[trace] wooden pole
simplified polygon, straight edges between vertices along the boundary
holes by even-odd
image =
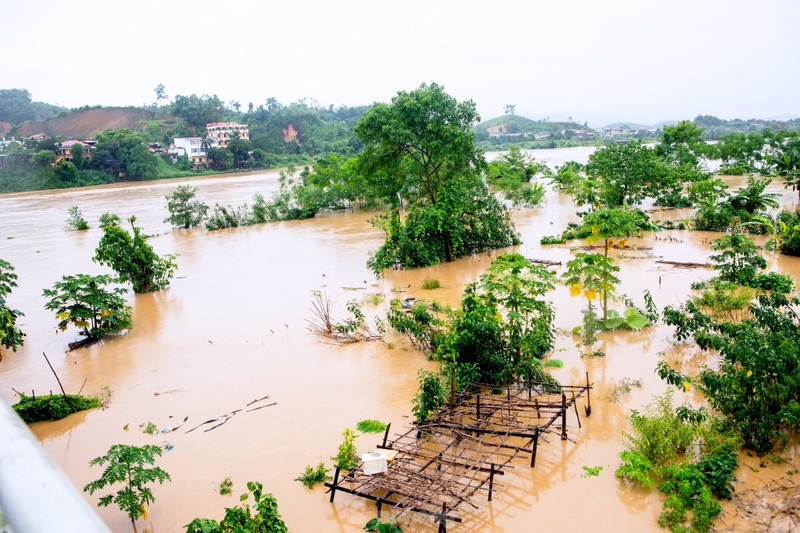
[[[492,502],[493,484],[493,480],[495,471],[494,467],[494,463],[490,463],[489,489],[488,500],[488,501]]]
[[[567,440],[566,419],[567,405],[566,394],[562,392],[561,421],[562,425],[561,440]]]
[[[591,415],[592,409],[591,410],[590,395],[590,389],[591,387],[589,381],[588,370],[586,373],[586,380],[587,386],[586,390],[587,400],[587,406],[585,406],[585,410],[587,417]]]
[[[536,428],[533,438],[533,445],[531,457],[531,468],[535,467],[536,457],[538,448],[539,430],[540,429]]]
[[[76,412],[75,408],[71,402],[64,389],[56,372],[52,366],[48,358],[43,351],[43,355],[48,365],[56,378],[63,395],[68,406],[69,406],[73,413]]]
[[[331,493],[329,501],[331,504],[334,500],[336,488],[337,486],[340,473],[340,467],[336,466],[333,482],[331,486]]]
[[[385,431],[381,447],[385,449],[389,432],[392,423],[388,423],[386,428]]]

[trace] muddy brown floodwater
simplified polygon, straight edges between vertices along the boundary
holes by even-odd
[[[173,481],[153,489],[157,500],[138,530],[163,533],[179,531],[195,517],[222,518],[224,507],[235,505],[248,480],[258,480],[278,498],[279,509],[291,531],[358,532],[375,513],[375,504],[341,493],[331,505],[321,486],[310,492],[294,480],[306,466],[330,461],[342,439],[342,430],[367,417],[389,422],[399,431],[408,423],[419,368],[435,368],[424,356],[398,341],[392,349],[379,342],[337,347],[307,332],[313,290],[332,297],[336,316],[343,319],[348,300],[361,300],[368,315],[384,314],[390,298],[412,296],[457,306],[465,284],[474,282],[501,250],[430,268],[389,273],[378,281],[365,267],[368,256],[384,239],[368,222],[374,213],[328,213],[314,219],[209,232],[204,229],[176,230],[165,224],[165,196],[181,182],[197,186],[203,202],[237,205],[277,189],[277,172],[131,184],[77,190],[0,195],[0,256],[15,266],[20,282],[8,302],[25,313],[21,326],[27,334],[25,347],[0,361],[0,395],[11,404],[18,399],[12,389],[42,393],[59,389],[41,354],[47,353],[68,392],[98,393],[106,386],[111,392],[109,407],[31,426],[45,448],[78,488],[99,476],[99,468],[87,464],[115,443],[171,445],[159,462]],[[569,420],[572,443],[553,439],[541,446],[534,470],[523,459],[502,478],[492,502],[479,502],[479,509],[460,508],[464,523],[447,525],[453,532],[594,531],[656,531],[661,502],[658,492],[635,489],[614,478],[630,408],[639,408],[666,387],[653,371],[660,352],[698,366],[704,357],[674,349],[668,327],[599,335],[605,358],[583,359],[569,330],[580,322],[581,302],[561,286],[552,295],[559,334],[554,356],[565,363],[552,373],[564,383],[582,383],[587,371],[593,384],[593,413],[579,430],[573,415]],[[168,291],[131,296],[134,327],[126,336],[68,353],[66,345],[78,337],[73,329],[58,334],[41,292],[66,274],[107,272],[90,260],[101,234],[96,222],[103,212],[115,212],[123,219],[135,214],[158,253],[178,253],[179,272]],[[642,291],[649,288],[659,308],[685,300],[691,282],[712,276],[711,270],[675,268],[656,264],[655,259],[706,262],[713,233],[667,231],[628,241],[645,249],[617,251],[622,292],[642,303]],[[558,233],[575,215],[570,198],[550,191],[545,207],[517,211],[513,216],[524,242],[514,249],[529,257],[566,262],[572,255],[567,246],[540,246],[541,235]],[[781,454],[791,462],[758,467],[758,458],[743,456],[736,490],[757,487],[797,466],[797,450]],[[570,160],[586,161],[591,147],[532,152],[537,158],[555,164]],[[65,232],[62,228],[70,205],[78,205],[93,227],[85,232]],[[615,403],[606,400],[607,393],[622,378],[640,379],[644,385]],[[405,512],[399,522],[407,532],[436,530],[431,519]],[[97,510],[114,531],[131,531],[130,522],[112,507]],[[733,532],[751,529],[728,503],[720,523]],[[770,268],[797,275],[799,259],[769,255]],[[222,426],[209,432],[185,430],[238,409],[243,409]],[[189,417],[179,430],[153,436],[142,433],[138,425],[153,421],[160,429],[176,427]],[[796,194],[773,185],[785,208],[796,208]],[[363,435],[357,441],[360,453],[373,448],[381,436]],[[235,482],[233,496],[219,496],[217,486],[227,476]],[[247,412],[247,403],[266,396],[277,405]],[[688,217],[687,211],[653,212],[654,219]],[[439,278],[442,288],[428,291],[421,287],[425,277]],[[603,466],[599,477],[582,478],[583,466]],[[677,394],[677,401],[700,401],[694,392]],[[85,496],[94,507],[99,495]]]

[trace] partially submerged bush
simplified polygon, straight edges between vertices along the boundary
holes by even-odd
[[[27,423],[58,420],[79,411],[100,407],[101,403],[98,398],[78,395],[52,395],[30,396],[21,393],[19,402],[13,405],[13,408],[22,419]]]

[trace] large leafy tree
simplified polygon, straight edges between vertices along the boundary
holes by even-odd
[[[140,293],[156,291],[167,287],[177,267],[175,260],[175,255],[169,254],[162,257],[156,254],[142,233],[141,228],[135,225],[136,217],[132,216],[129,220],[134,234],[117,225],[103,227],[104,233],[97,247],[94,261],[112,268],[123,282],[132,282],[134,292]]]
[[[444,92],[441,86],[434,83],[409,92],[402,91],[393,98],[391,104],[378,103],[355,125],[355,131],[366,147],[362,156],[369,186],[380,190],[385,203],[394,209],[383,252],[372,265],[377,272],[398,261],[402,266],[418,266],[455,258],[476,251],[514,244],[518,239],[504,209],[498,210],[480,175],[486,164],[482,154],[475,146],[471,126],[480,119],[473,101],[460,102]],[[404,239],[409,248],[424,252],[414,257],[406,252],[394,253],[403,248]],[[403,223],[399,216],[399,207],[404,203],[408,210],[408,219]],[[481,223],[481,218],[494,227],[492,231]],[[502,234],[499,245],[494,238]]]
[[[134,527],[136,519],[147,516],[147,506],[156,500],[149,485],[157,482],[162,485],[165,481],[171,481],[169,474],[161,468],[154,465],[156,457],[162,455],[162,449],[155,445],[135,446],[116,444],[111,446],[107,454],[91,460],[89,465],[106,466],[100,478],[87,484],[82,490],[91,493],[122,483],[121,488],[115,493],[104,495],[99,499],[98,506],[107,506],[114,503],[129,516]]]
[[[115,130],[108,130],[98,133],[96,149],[92,159],[92,164],[97,167],[115,172],[120,172],[130,179],[139,180],[153,179],[157,177],[157,169],[158,163],[156,157],[148,151],[144,144],[144,139],[141,134],[128,129],[117,129]]]
[[[24,316],[22,312],[18,310],[10,308],[7,304],[5,299],[17,285],[17,276],[14,272],[14,267],[9,263],[0,258],[0,344],[7,349],[11,349],[14,351],[24,343],[23,338],[24,334],[16,324],[19,317]],[[3,356],[0,351],[0,358]]]
[[[654,149],[636,141],[629,144],[614,144],[601,148],[590,155],[586,170],[589,176],[598,179],[600,186],[600,198],[603,205],[610,208],[637,204],[657,190],[665,179],[666,169]]]

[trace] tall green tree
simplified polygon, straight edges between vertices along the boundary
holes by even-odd
[[[122,282],[131,282],[136,293],[152,292],[169,286],[169,281],[177,268],[175,261],[175,255],[169,254],[162,256],[157,255],[142,233],[141,228],[135,225],[136,217],[132,215],[129,219],[132,229],[133,235],[119,225],[107,226],[103,228],[104,233],[99,243],[93,260],[114,270]]]
[[[149,485],[156,483],[162,484],[166,481],[171,481],[169,474],[159,467],[153,466],[157,457],[162,455],[162,449],[156,445],[135,446],[116,444],[111,446],[107,454],[91,460],[90,466],[106,466],[100,478],[87,484],[82,490],[91,493],[119,484],[123,486],[115,493],[104,495],[99,499],[98,506],[107,506],[114,503],[128,515],[134,528],[136,519],[147,516],[147,506],[156,500]]]
[[[366,166],[368,184],[381,190],[384,202],[395,210],[385,246],[396,251],[402,247],[400,240],[407,239],[413,248],[425,248],[425,262],[451,261],[456,257],[478,250],[498,247],[494,239],[502,234],[500,247],[518,242],[509,218],[493,207],[492,200],[480,175],[486,164],[482,154],[475,146],[471,126],[480,119],[473,101],[460,102],[446,93],[441,85],[424,83],[414,91],[397,93],[390,104],[378,103],[355,125],[355,131],[366,147],[361,158],[369,162]],[[386,251],[384,260],[372,264],[378,272],[398,259],[402,266],[418,266],[424,263],[404,252],[399,255]],[[408,220],[404,223],[399,219],[400,202],[405,203],[409,213]],[[498,231],[489,231],[480,221],[481,216]]]
[[[612,144],[599,149],[590,155],[586,170],[588,175],[597,179],[600,184],[600,198],[604,206],[611,208],[639,204],[646,196],[651,196],[662,184],[666,171],[655,150],[637,141],[626,144]]]
[[[94,167],[117,173],[122,173],[125,177],[135,180],[143,180],[156,179],[158,163],[155,155],[149,153],[144,144],[144,139],[141,134],[128,129],[118,129],[114,130],[106,130],[97,134],[96,141],[96,149],[91,162]]]

